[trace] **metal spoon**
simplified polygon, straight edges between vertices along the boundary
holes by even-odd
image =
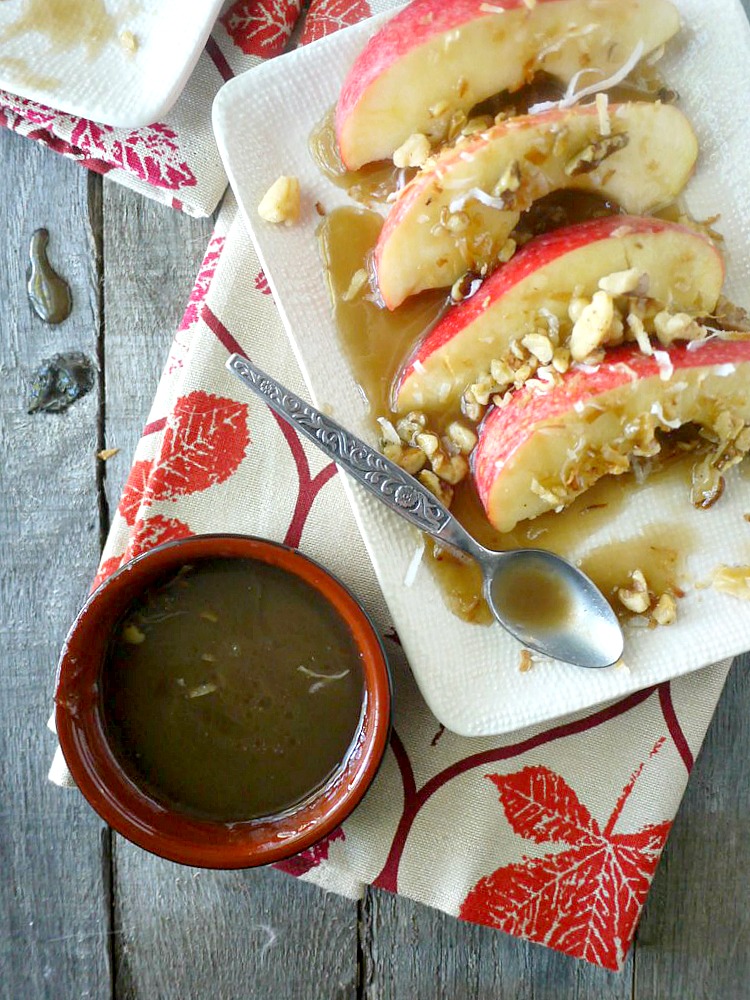
[[[227,360],[227,368],[277,413],[331,457],[345,471],[399,515],[443,544],[457,549],[476,560],[482,570],[484,596],[497,621],[526,647],[558,660],[589,668],[611,667],[623,653],[623,636],[614,612],[596,586],[582,572],[557,555],[541,550],[490,551],[479,544],[420,482],[348,431],[276,382],[237,353]]]

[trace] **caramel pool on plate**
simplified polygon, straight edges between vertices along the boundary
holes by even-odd
[[[234,822],[278,814],[302,801],[332,778],[347,755],[359,728],[364,699],[364,679],[360,655],[347,625],[325,598],[306,582],[275,566],[248,559],[209,559],[187,566],[144,594],[121,620],[111,644],[102,679],[102,710],[107,736],[114,753],[134,783],[158,801],[187,814],[219,822]]]

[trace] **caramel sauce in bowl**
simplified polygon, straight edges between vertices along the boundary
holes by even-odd
[[[115,830],[140,847],[169,860],[198,867],[232,869],[274,863],[300,853],[330,834],[356,807],[377,773],[389,736],[391,705],[390,675],[382,644],[369,618],[348,590],[316,563],[286,546],[251,537],[206,535],[181,540],[153,549],[122,567],[89,598],[66,638],[58,668],[55,721],[62,751],[76,784],[94,809]]]

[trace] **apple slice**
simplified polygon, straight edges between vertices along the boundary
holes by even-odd
[[[604,475],[626,473],[634,456],[654,456],[660,447],[655,431],[670,431],[691,422],[717,442],[716,470],[736,462],[750,445],[750,394],[746,391],[750,378],[750,341],[709,340],[689,348],[681,345],[648,357],[629,345],[609,352],[605,361],[595,369],[570,368],[559,384],[543,391],[529,384],[508,396],[505,405],[492,409],[482,425],[473,460],[473,478],[490,522],[501,532],[511,531],[518,522],[567,505]]]
[[[646,295],[671,311],[700,316],[713,314],[724,282],[724,259],[708,238],[690,229],[663,220],[619,215],[562,228],[532,240],[484,282],[477,295],[452,308],[421,343],[399,377],[396,390],[396,410],[452,408],[460,396],[494,360],[505,360],[512,339],[519,340],[550,321],[567,324],[569,303],[574,295],[592,298],[602,277],[632,269],[646,276]]]
[[[453,112],[466,111],[497,92],[517,90],[542,70],[567,85],[580,70],[587,70],[586,85],[612,76],[640,49],[643,56],[661,46],[679,30],[680,17],[672,3],[662,0],[540,0],[534,5],[518,0],[494,0],[489,4],[474,0],[415,0],[377,32],[357,59],[345,81],[336,111],[336,129],[341,158],[351,171],[372,160],[387,158],[414,132],[441,137]]]
[[[428,288],[448,286],[468,270],[477,271],[495,261],[523,212],[536,200],[558,189],[576,189],[597,193],[620,204],[628,214],[646,214],[674,200],[688,181],[698,156],[698,144],[690,123],[676,107],[657,103],[628,103],[610,108],[611,135],[602,139],[597,108],[589,106],[522,117],[504,122],[445,151],[405,187],[387,217],[375,250],[375,265],[380,292],[388,309],[396,308],[408,296]]]

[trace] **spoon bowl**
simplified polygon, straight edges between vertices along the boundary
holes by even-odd
[[[398,514],[440,542],[475,559],[483,574],[485,599],[497,621],[525,646],[548,657],[588,668],[603,668],[613,666],[623,654],[623,636],[614,612],[594,583],[567,560],[546,551],[520,549],[496,553],[481,546],[425,486],[374,449],[272,379],[237,353],[227,360],[227,368],[274,411],[331,457],[341,468]]]
[[[486,550],[480,563],[484,577],[484,596],[495,617],[513,636],[530,649],[585,668],[598,668],[611,666],[619,660],[623,651],[622,631],[611,608],[593,582],[564,559],[544,550],[530,549],[498,553]]]

